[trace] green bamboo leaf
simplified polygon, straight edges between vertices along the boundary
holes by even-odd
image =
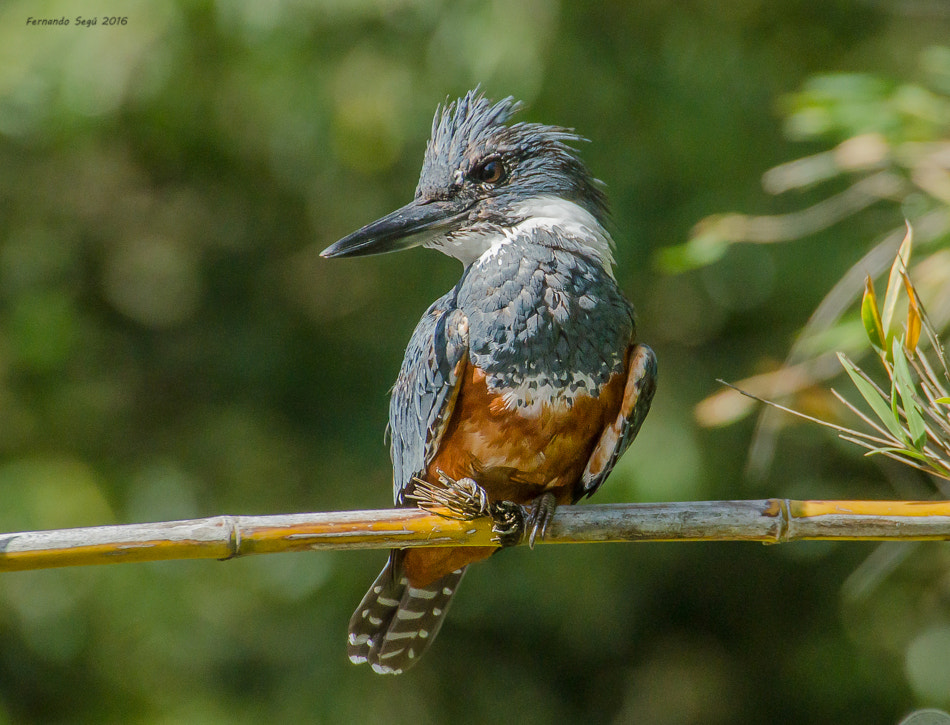
[[[869,274],[866,279],[866,287],[861,306],[861,319],[868,338],[872,345],[879,351],[884,351],[886,342],[883,327],[877,304],[877,300],[872,280]]]
[[[869,381],[864,378],[862,372],[842,353],[838,353],[839,361],[845,369],[855,386],[894,439],[900,442],[907,442],[906,434],[895,418],[889,405]]]
[[[933,465],[931,458],[925,454],[915,450],[901,447],[880,447],[871,449],[864,455],[885,454],[890,453],[921,461],[928,465]]]
[[[904,351],[904,346],[900,340],[894,339],[892,352],[894,365],[893,383],[900,397],[910,433],[911,441],[914,447],[920,451],[926,438],[927,432],[920,407],[915,396],[915,386]]]
[[[894,313],[898,298],[901,285],[901,273],[905,271],[909,262],[912,249],[913,234],[911,225],[907,221],[907,231],[890,270],[882,312],[882,323],[884,332],[888,342],[893,336],[895,331],[892,329]],[[884,349],[890,351],[889,343]]]
[[[940,397],[942,398],[938,398],[934,401],[937,403],[944,404],[950,404],[950,397]]]
[[[908,297],[908,305],[907,328],[905,343],[905,348],[909,353],[915,351],[919,340],[922,328],[922,314],[918,305],[916,291],[910,279],[905,272],[902,276],[906,293]]]

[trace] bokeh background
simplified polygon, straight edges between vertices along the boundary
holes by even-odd
[[[515,96],[528,102],[523,119],[572,126],[593,141],[582,152],[613,200],[619,281],[638,309],[642,334],[661,359],[661,389],[640,437],[597,498],[598,502],[781,497],[927,497],[938,493],[934,483],[869,461],[815,425],[783,429],[763,475],[744,474],[755,417],[713,428],[699,426],[694,410],[719,384],[778,367],[811,312],[850,266],[921,204],[882,202],[841,224],[788,244],[734,245],[713,263],[674,274],[659,251],[685,243],[698,221],[718,212],[791,213],[846,187],[841,179],[772,197],[760,178],[773,165],[832,148],[835,129],[789,124],[797,93],[819,72],[861,72],[897,82],[922,82],[950,33],[950,11],[944,2],[847,0],[637,2],[372,0],[125,0],[121,3],[5,0],[0,14],[0,530],[10,531],[251,513],[377,508],[390,505],[390,467],[384,439],[388,393],[411,330],[428,304],[457,281],[458,264],[429,250],[351,261],[321,261],[320,249],[411,198],[435,105],[480,84],[489,97]],[[385,558],[382,552],[282,555],[226,562],[178,562],[11,574],[0,576],[0,723],[336,722],[895,723],[917,707],[950,708],[950,553],[945,546],[804,543],[769,548],[751,544],[660,544],[557,547],[509,551],[471,570],[437,643],[421,664],[401,678],[381,678],[344,658],[346,620]],[[946,133],[947,108],[938,104],[928,134]],[[30,17],[72,19],[68,27],[30,27]],[[870,107],[859,104],[846,122],[875,124]],[[105,26],[103,14],[128,17],[123,25]]]

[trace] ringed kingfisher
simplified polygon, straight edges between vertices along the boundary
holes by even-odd
[[[583,139],[568,128],[509,120],[522,107],[511,96],[493,104],[476,89],[436,110],[414,201],[349,235],[322,251],[324,257],[362,256],[424,245],[461,260],[464,268],[458,284],[429,307],[413,332],[391,398],[389,420],[396,506],[411,506],[417,479],[436,486],[448,480],[473,479],[491,500],[530,505],[533,535],[543,530],[557,504],[576,502],[598,489],[639,431],[654,395],[657,371],[654,351],[636,341],[634,310],[615,282],[605,194],[571,145]],[[356,610],[349,624],[348,655],[354,663],[369,663],[376,672],[398,674],[414,664],[435,638],[467,565],[490,556],[498,547],[444,547],[391,550],[388,562]]]

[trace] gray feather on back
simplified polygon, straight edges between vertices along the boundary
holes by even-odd
[[[391,452],[394,470],[394,499],[397,504],[403,503],[402,496],[412,478],[421,474],[436,452],[441,435],[448,422],[455,399],[460,372],[467,357],[468,345],[464,315],[454,307],[454,289],[435,302],[423,316],[412,335],[390,402]]]

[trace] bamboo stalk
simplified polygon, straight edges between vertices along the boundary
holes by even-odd
[[[260,516],[220,516],[193,520],[0,534],[0,572],[71,566],[180,559],[225,559],[248,555],[310,550],[379,549],[427,546],[497,546],[490,517],[460,520],[415,508]],[[803,501],[784,499],[566,506],[558,507],[541,544],[640,541],[756,541],[770,544],[809,539],[867,540],[950,540],[950,501]]]

